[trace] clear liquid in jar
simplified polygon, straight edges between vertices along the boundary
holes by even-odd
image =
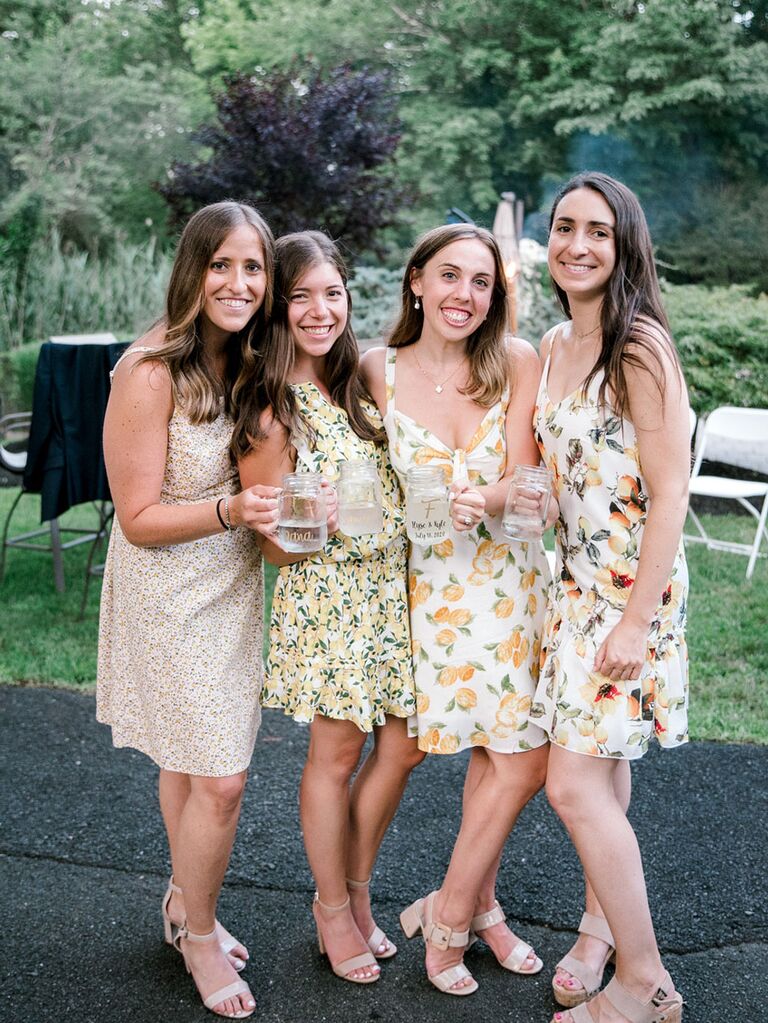
[[[338,514],[340,530],[348,536],[356,536],[380,533],[383,528],[383,512],[380,504],[373,501],[346,501],[339,503]]]
[[[278,540],[283,549],[292,553],[307,553],[316,551],[324,547],[327,541],[327,524],[324,522],[320,524],[313,520],[304,520],[292,518],[280,523],[278,530]]]

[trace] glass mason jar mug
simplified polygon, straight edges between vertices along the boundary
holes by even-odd
[[[283,486],[279,497],[278,542],[284,550],[293,553],[309,553],[320,549],[327,543],[327,513],[325,495],[322,485],[323,478],[320,474],[308,472],[294,472],[283,477]]]
[[[376,463],[369,459],[342,461],[340,468],[340,478],[337,486],[339,527],[347,536],[356,536],[380,533],[383,528],[382,486]]]
[[[412,543],[422,546],[427,546],[441,542],[448,537],[450,524],[448,489],[445,483],[442,468],[431,466],[411,466],[407,471],[406,494],[406,525],[407,535]]]
[[[552,489],[552,477],[549,470],[538,466],[516,465],[506,500],[502,522],[503,533],[508,539],[529,542],[541,539],[546,521],[549,502]]]

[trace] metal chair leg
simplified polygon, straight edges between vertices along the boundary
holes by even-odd
[[[55,584],[57,591],[62,594],[65,590],[65,583],[62,550],[59,521],[55,518],[50,520],[51,549]]]
[[[21,488],[20,490],[12,504],[5,521],[2,537],[2,544],[0,548],[0,583],[2,583],[4,576],[6,560],[7,543],[7,539],[11,520],[15,510],[24,492]]]

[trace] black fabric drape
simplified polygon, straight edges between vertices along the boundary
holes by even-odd
[[[88,501],[110,499],[102,448],[102,427],[109,391],[109,373],[126,347],[126,343],[84,345],[46,342],[41,348],[35,376],[32,423],[30,432],[27,463],[23,484],[25,491],[41,494],[41,522],[58,517],[69,508]]]

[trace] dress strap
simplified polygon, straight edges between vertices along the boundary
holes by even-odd
[[[395,347],[386,347],[385,372],[386,410],[386,415],[389,416],[393,414],[395,410],[395,367],[397,351]]]
[[[120,364],[127,355],[138,353],[146,353],[158,351],[158,348],[143,346],[138,346],[127,349],[120,355],[109,375],[111,381],[116,371]]]

